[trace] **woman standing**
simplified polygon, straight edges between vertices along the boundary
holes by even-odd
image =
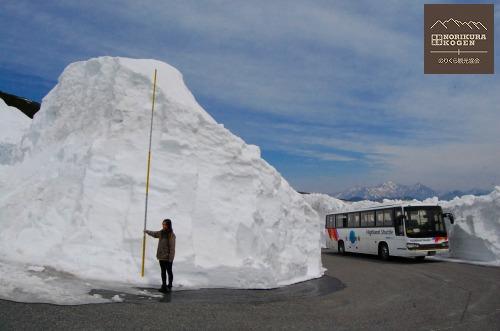
[[[145,230],[144,232],[149,235],[155,238],[159,238],[156,258],[160,261],[159,262],[161,269],[162,285],[159,291],[164,292],[170,291],[172,287],[173,277],[172,267],[175,254],[175,243],[176,237],[173,231],[172,222],[169,218],[162,221],[162,230],[158,231],[153,231]],[[166,283],[166,273],[168,273],[168,286]]]

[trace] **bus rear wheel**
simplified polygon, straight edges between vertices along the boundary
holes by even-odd
[[[380,259],[385,261],[389,260],[389,258],[390,256],[388,247],[386,243],[381,243],[379,246],[378,250],[378,254]]]
[[[338,246],[338,253],[342,255],[345,255],[345,249],[343,241],[339,241]]]

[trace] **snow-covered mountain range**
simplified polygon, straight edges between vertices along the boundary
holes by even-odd
[[[488,193],[486,191],[478,189],[473,189],[465,191],[456,190],[440,192],[433,189],[423,184],[419,183],[412,185],[404,185],[396,183],[392,181],[388,181],[379,185],[371,186],[358,186],[333,194],[334,197],[345,200],[354,201],[366,200],[379,201],[386,199],[412,199],[423,200],[428,198],[437,197],[441,199],[452,199],[457,196],[461,196],[469,194],[479,195]]]

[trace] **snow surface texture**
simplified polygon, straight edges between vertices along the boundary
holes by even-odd
[[[450,201],[441,201],[436,198],[426,199],[420,203],[441,204],[445,212],[452,212],[455,217],[455,225],[447,225],[450,243],[450,252],[448,257],[450,260],[465,261],[482,264],[500,266],[500,186],[497,186],[494,191],[487,195],[481,196],[468,195],[457,197]],[[324,228],[325,216],[329,213],[403,202],[400,200],[385,200],[381,203],[370,201],[346,202],[324,194],[309,194],[304,197],[318,213],[321,224]],[[419,203],[421,201],[414,200],[410,203]],[[325,246],[324,240],[321,246]]]
[[[13,154],[16,147],[19,144],[22,137],[28,129],[32,120],[16,108],[8,106],[0,97],[0,127],[1,125],[0,134],[0,170],[3,165],[12,163],[14,158]]]
[[[481,262],[485,262],[489,264],[500,266],[500,186],[496,186],[494,191],[487,195],[481,196],[468,195],[448,201],[444,201],[440,202],[444,209],[454,214],[455,218],[455,224],[449,228],[450,244],[450,258]]]
[[[151,109],[152,77],[154,69],[158,69],[157,95],[155,109],[148,221],[148,229],[159,231],[163,218],[171,218],[177,238],[174,287],[197,288],[204,287],[271,288],[319,277],[323,274],[319,241],[321,229],[316,212],[289,185],[276,170],[262,159],[258,146],[249,145],[216,122],[199,105],[184,84],[181,74],[174,68],[160,61],[103,57],[70,64],[60,77],[57,85],[45,98],[29,129],[16,149],[16,156],[7,161],[0,174],[0,278],[4,279],[6,271],[13,262],[28,267],[32,265],[47,267],[41,274],[51,270],[67,273],[79,278],[157,286],[159,279],[159,267],[155,257],[157,240],[148,236],[145,278],[140,277],[146,167]],[[16,290],[6,290],[6,283],[0,283],[0,296],[16,300]],[[47,297],[42,295],[34,301],[42,301]]]

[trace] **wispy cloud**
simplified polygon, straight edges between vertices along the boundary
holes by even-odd
[[[166,1],[90,1],[80,2],[52,1],[48,3],[18,0],[4,3],[0,16],[1,45],[0,67],[53,80],[69,62],[104,54],[161,59],[180,69],[193,93],[216,118],[247,141],[261,145],[265,152],[289,155],[319,162],[312,174],[311,169],[281,157],[273,157],[274,164],[299,189],[329,191],[324,183],[339,187],[395,179],[405,182],[419,181],[436,184],[436,188],[452,188],[477,183],[481,186],[497,181],[500,171],[491,155],[498,140],[500,82],[497,75],[423,75],[422,43],[423,1],[402,2],[284,1]],[[474,161],[463,162],[463,155],[474,155]],[[445,171],[449,164],[455,164],[453,170]],[[478,166],[490,170],[477,173]],[[497,23],[496,36],[500,33]]]

